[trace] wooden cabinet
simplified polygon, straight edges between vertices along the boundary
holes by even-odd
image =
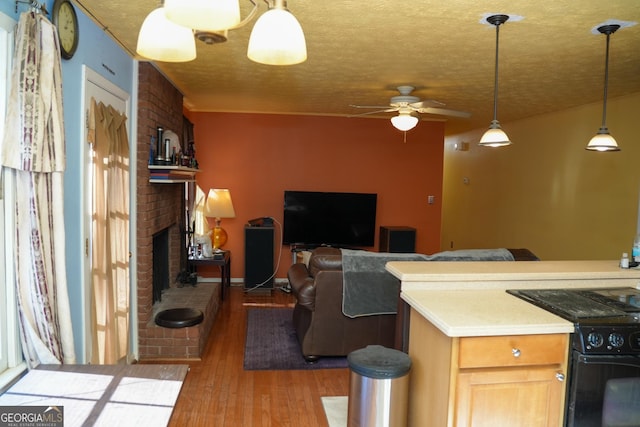
[[[566,365],[568,350],[568,334],[472,337],[453,338],[446,336],[419,314],[412,309],[410,325],[409,354],[413,363],[410,383],[409,426],[458,427],[538,427],[561,426],[563,422]]]

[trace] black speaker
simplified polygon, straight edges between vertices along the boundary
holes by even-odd
[[[400,253],[415,253],[416,229],[411,227],[401,226],[380,226],[379,245],[379,252]]]
[[[274,227],[259,227],[245,226],[245,265],[244,286],[245,290],[257,288],[266,289],[272,289],[274,282],[273,274],[274,272]]]

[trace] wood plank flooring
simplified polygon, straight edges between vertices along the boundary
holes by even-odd
[[[246,311],[248,307],[263,306],[292,306],[295,299],[290,295],[275,289],[271,295],[245,294],[242,287],[233,286],[225,298],[216,318],[201,361],[189,363],[190,367],[171,419],[170,427],[198,426],[233,427],[255,426],[266,427],[274,426],[291,427],[328,427],[321,400],[321,396],[347,396],[349,387],[349,369],[339,369],[296,371],[243,371],[243,358],[246,328]]]

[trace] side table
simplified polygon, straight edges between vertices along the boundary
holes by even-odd
[[[223,251],[223,256],[219,258],[214,257],[206,258],[208,257],[188,259],[188,264],[190,271],[196,271],[197,266],[210,266],[212,265],[220,267],[221,279],[221,300],[224,300],[225,288],[230,287],[231,279],[231,255],[230,251]]]

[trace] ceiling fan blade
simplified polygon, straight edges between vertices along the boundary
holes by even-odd
[[[460,111],[440,108],[432,107],[425,107],[427,108],[422,108],[418,110],[420,113],[431,114],[442,115],[456,117],[469,118],[472,113]]]
[[[350,117],[355,117],[369,115],[381,113],[392,112],[397,111],[396,107],[391,109],[387,108],[383,108],[385,109],[380,109],[352,115],[347,116]]]
[[[415,109],[419,109],[433,107],[441,107],[445,106],[445,104],[441,102],[434,100],[430,99],[426,99],[418,102],[412,103],[411,102],[410,106]]]
[[[378,105],[371,106],[367,105],[348,105],[353,108],[368,109],[377,109],[381,110],[385,109],[389,109],[390,107],[387,105],[382,106]],[[393,108],[392,110],[389,111],[393,111]]]

